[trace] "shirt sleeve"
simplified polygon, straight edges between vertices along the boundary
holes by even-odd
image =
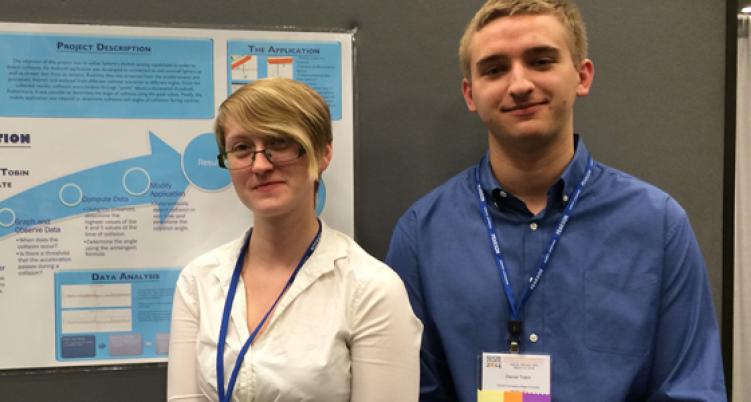
[[[413,311],[424,325],[420,354],[420,402],[439,402],[457,400],[456,395],[436,325],[431,318],[424,302],[421,279],[420,261],[416,246],[417,228],[417,221],[412,211],[408,211],[399,221],[394,231],[385,262],[394,269],[404,282]]]
[[[657,330],[648,401],[673,401],[716,402],[726,401],[720,340],[704,261],[685,212],[674,200],[668,199],[666,210],[663,277],[661,293],[660,318]]]
[[[189,277],[184,270],[178,281],[173,301],[170,338],[169,345],[169,357],[167,375],[167,401],[192,402],[207,402],[208,400],[201,392],[198,384],[196,347],[199,317],[197,301],[194,295],[195,278]]]
[[[412,312],[403,284],[391,270],[384,267],[368,281],[358,288],[352,306],[352,333],[350,344],[352,382],[351,387],[351,402],[388,402],[399,401],[410,402],[417,401],[419,386],[419,353],[422,325]]]

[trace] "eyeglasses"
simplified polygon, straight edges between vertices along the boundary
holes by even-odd
[[[256,159],[258,153],[263,153],[267,160],[275,167],[283,166],[290,164],[303,156],[305,152],[304,148],[294,141],[284,138],[274,138],[269,141],[265,149],[254,150],[254,145],[249,142],[240,142],[231,144],[229,151],[220,152],[217,156],[218,162],[220,167],[231,170],[243,169],[252,166]]]

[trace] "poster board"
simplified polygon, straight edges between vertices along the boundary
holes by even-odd
[[[354,234],[352,34],[78,25],[0,23],[0,268],[0,369],[10,369],[161,362],[166,361],[172,295],[179,270],[192,258],[238,236],[253,223],[251,215],[234,194],[227,172],[217,167],[215,141],[212,133],[215,111],[232,90],[248,82],[271,76],[285,76],[305,82],[321,93],[333,112],[334,158],[325,174],[316,204],[322,218],[329,225],[348,234]]]

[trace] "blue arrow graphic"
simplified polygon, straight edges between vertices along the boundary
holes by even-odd
[[[45,224],[58,219],[96,211],[134,205],[155,204],[159,209],[160,222],[164,223],[189,184],[182,171],[180,154],[150,131],[149,135],[151,154],[115,162],[91,168],[49,181],[0,202],[0,238],[12,233],[21,232],[34,225]]]

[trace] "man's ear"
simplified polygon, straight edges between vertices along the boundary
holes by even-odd
[[[576,92],[577,96],[584,96],[588,95],[593,82],[594,74],[594,67],[593,62],[589,59],[584,59],[580,64],[578,69],[579,83]]]
[[[476,113],[477,109],[473,99],[472,82],[465,78],[462,82],[462,91],[465,102],[469,111]]]

